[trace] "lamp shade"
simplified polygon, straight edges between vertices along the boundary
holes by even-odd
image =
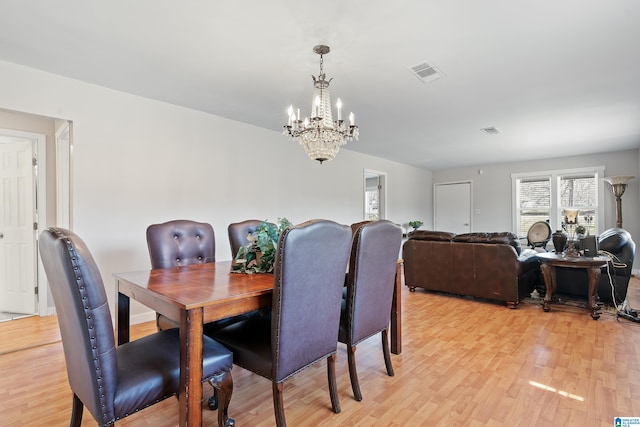
[[[630,180],[635,178],[635,176],[613,176],[609,177],[605,177],[601,179],[608,183],[613,186],[613,185],[620,184],[627,184]]]
[[[577,209],[564,209],[563,211],[565,218],[565,223],[568,224],[577,224],[577,220],[579,212],[579,210]]]

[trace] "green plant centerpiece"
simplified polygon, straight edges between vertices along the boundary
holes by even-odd
[[[412,228],[411,232],[415,231],[423,225],[423,222],[418,220],[414,220],[416,221],[411,221],[407,224]]]
[[[294,225],[286,218],[279,218],[276,224],[265,221],[258,226],[255,231],[247,236],[248,243],[240,248],[232,264],[231,272],[252,274],[253,273],[273,273],[274,265],[275,255],[280,234],[288,227]]]

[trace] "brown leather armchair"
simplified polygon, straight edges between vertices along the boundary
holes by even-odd
[[[346,344],[351,385],[356,401],[363,400],[358,380],[355,358],[356,345],[381,331],[383,352],[387,374],[392,377],[394,373],[390,356],[388,333],[398,257],[402,240],[402,229],[397,225],[387,220],[379,220],[374,222],[369,222],[356,227],[353,237],[347,282],[346,298],[342,302],[339,336],[339,341]]]
[[[73,393],[73,404],[71,426],[80,426],[85,405],[99,426],[110,426],[116,421],[178,393],[180,378],[180,337],[177,329],[162,331],[116,347],[112,320],[103,283],[97,266],[84,242],[75,234],[68,230],[51,228],[41,233],[39,243],[40,252],[56,308],[67,368],[68,379]],[[210,338],[203,337],[203,381],[209,381],[215,388],[220,404],[218,415],[218,426],[230,426],[235,423],[227,414],[233,386],[231,374],[232,362],[232,353]]]
[[[272,381],[275,417],[278,427],[286,425],[283,402],[283,382],[301,370],[323,359],[327,359],[328,378],[332,407],[335,413],[341,412],[335,376],[335,364],[340,316],[340,304],[351,241],[350,227],[325,220],[316,220],[288,228],[281,234],[276,255],[272,311],[271,318],[256,316],[212,332],[210,335],[234,352],[234,363]]]

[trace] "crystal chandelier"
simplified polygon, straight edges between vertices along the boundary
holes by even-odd
[[[350,141],[358,139],[359,131],[354,119],[354,114],[350,112],[348,126],[342,118],[342,104],[339,98],[336,103],[337,113],[337,120],[333,122],[329,86],[331,79],[327,80],[323,70],[323,55],[329,53],[330,47],[323,45],[313,47],[314,52],[320,55],[320,73],[318,77],[312,76],[314,87],[310,119],[306,117],[301,121],[300,116],[300,108],[294,109],[293,104],[288,107],[288,124],[284,126],[283,134],[288,135],[303,146],[307,154],[311,159],[319,161],[321,165],[325,161],[334,159],[340,147]]]

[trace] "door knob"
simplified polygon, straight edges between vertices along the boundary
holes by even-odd
[[[3,233],[0,233],[0,238],[1,240],[4,236]]]

